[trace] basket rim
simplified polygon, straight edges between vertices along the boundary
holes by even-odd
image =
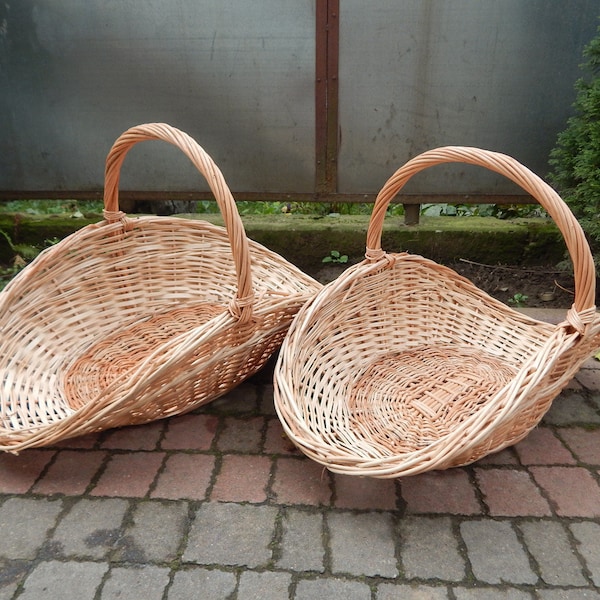
[[[119,210],[119,184],[121,168],[127,154],[132,147],[143,141],[160,140],[178,147],[189,159],[206,180],[216,200],[224,220],[234,261],[238,283],[238,290],[230,305],[230,309],[233,315],[242,322],[248,322],[252,316],[254,297],[253,276],[246,233],[234,199],[221,171],[204,149],[188,134],[166,123],[146,123],[130,128],[121,134],[113,144],[107,156],[105,166],[104,203],[104,217],[108,223],[122,221],[126,228],[129,224],[124,218],[124,213]]]
[[[175,224],[180,231],[188,230],[201,233],[205,232],[222,237],[226,231],[225,227],[200,219],[188,219],[177,216],[138,215],[134,216],[124,215],[122,219],[110,222],[106,219],[84,226],[56,243],[42,250],[27,267],[16,273],[0,292],[0,319],[4,308],[9,310],[11,302],[20,296],[21,292],[20,288],[29,280],[35,280],[37,271],[49,267],[59,258],[75,250],[87,249],[88,239],[102,234],[108,236],[138,230],[142,230],[148,226],[168,229]],[[278,263],[280,268],[293,276],[297,282],[315,292],[323,288],[322,284],[274,251],[255,240],[247,237],[250,261],[256,254],[267,257]],[[260,293],[256,298],[255,304],[259,301]]]
[[[552,218],[563,236],[574,267],[575,287],[575,296],[572,314],[568,317],[574,327],[580,330],[594,319],[596,275],[594,261],[589,244],[581,226],[568,206],[555,190],[537,175],[514,158],[505,154],[479,148],[466,146],[442,146],[422,153],[411,159],[393,173],[381,189],[376,198],[367,232],[366,257],[371,260],[379,258],[384,254],[381,245],[382,228],[388,205],[413,176],[426,169],[437,165],[451,163],[463,163],[483,167],[506,177],[518,185],[536,199]]]

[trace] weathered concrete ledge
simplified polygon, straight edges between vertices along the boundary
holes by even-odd
[[[419,226],[405,226],[402,217],[390,217],[385,220],[382,238],[383,249],[394,252],[407,251],[425,256],[443,264],[450,264],[462,258],[488,264],[541,265],[555,264],[564,258],[565,248],[561,235],[552,221],[541,219],[519,219],[507,221],[482,217],[422,217]],[[349,256],[349,262],[360,261],[364,255],[369,216],[318,216],[291,214],[249,215],[242,217],[248,237],[272,249],[312,275],[322,267],[322,259],[334,249]],[[14,246],[29,246],[43,248],[46,240],[64,237],[87,224],[102,221],[101,215],[87,215],[83,218],[73,218],[68,215],[54,215],[0,214],[0,230],[9,238],[10,243],[0,235],[0,262],[8,262]],[[224,224],[220,215],[203,214],[199,215],[180,215],[181,218],[203,219],[216,224]]]

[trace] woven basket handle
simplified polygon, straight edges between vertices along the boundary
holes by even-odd
[[[448,146],[435,149],[425,152],[410,160],[390,177],[377,196],[367,232],[367,259],[377,260],[385,254],[381,248],[381,238],[384,219],[390,202],[412,176],[429,167],[444,163],[460,162],[485,167],[507,177],[535,198],[554,220],[563,236],[574,266],[575,286],[575,300],[568,319],[579,330],[583,329],[583,323],[592,321],[595,311],[595,285],[596,279],[593,258],[582,228],[569,208],[556,192],[538,176],[514,159],[506,155],[476,148]]]
[[[161,140],[173,144],[183,151],[206,179],[217,202],[225,223],[236,269],[238,289],[230,307],[231,314],[241,322],[247,322],[252,316],[254,302],[250,256],[247,237],[233,197],[220,170],[206,152],[187,134],[171,126],[161,123],[152,123],[136,126],[126,131],[115,141],[106,159],[104,198],[104,216],[106,221],[113,222],[125,219],[125,214],[119,210],[119,199],[118,192],[121,167],[127,153],[138,142],[150,140]]]

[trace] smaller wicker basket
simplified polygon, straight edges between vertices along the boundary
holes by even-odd
[[[275,253],[247,239],[235,202],[219,169],[199,145],[186,134],[165,124],[148,124],[132,128],[120,136],[107,155],[105,181],[105,220],[85,227],[43,252],[0,292],[0,450],[13,452],[112,427],[141,423],[181,413],[221,396],[261,368],[278,348],[296,311],[322,286]],[[223,214],[225,228],[194,219],[148,216],[130,219],[117,208],[120,168],[129,149],[143,140],[162,140],[177,146],[205,176]]]
[[[334,472],[388,478],[466,464],[521,440],[538,423],[556,396],[600,344],[600,317],[595,310],[595,271],[592,256],[581,227],[560,197],[536,175],[508,156],[474,148],[448,147],[427,152],[409,161],[390,178],[377,197],[368,230],[366,260],[350,268],[323,289],[299,311],[283,343],[275,369],[275,406],[286,433],[300,450]],[[533,320],[496,300],[448,268],[417,255],[385,253],[381,248],[381,233],[388,203],[413,175],[426,168],[450,161],[482,166],[508,177],[537,199],[555,221],[563,235],[574,265],[576,296],[564,322],[556,326]]]

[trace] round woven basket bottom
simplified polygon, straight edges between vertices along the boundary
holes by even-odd
[[[458,424],[474,414],[503,387],[515,377],[516,370],[498,358],[479,348],[436,345],[435,347],[423,346],[407,351],[388,354],[369,364],[350,392],[348,403],[350,428],[353,434],[367,442],[380,457],[417,451],[448,435]]]
[[[200,326],[227,310],[222,304],[201,303],[164,312],[121,329],[92,346],[71,365],[65,376],[65,391],[68,404],[74,410],[80,408],[96,397],[116,380],[132,370],[164,343],[178,335]]]

